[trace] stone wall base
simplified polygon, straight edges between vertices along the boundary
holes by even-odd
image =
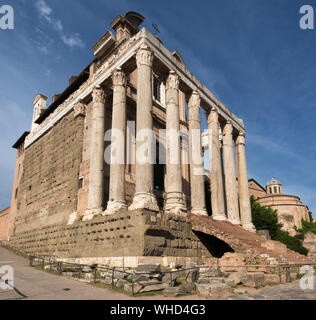
[[[45,255],[65,259],[72,262],[108,264],[122,266],[124,256],[124,265],[133,267],[142,262],[152,262],[156,261],[166,266],[172,262],[182,262],[195,260],[205,264],[207,259],[213,258],[210,252],[206,248],[193,231],[187,216],[181,216],[170,213],[154,212],[146,210],[123,210],[114,214],[105,216],[99,215],[88,221],[75,221],[72,225],[62,224],[46,227],[16,234],[11,237],[9,245],[23,253],[35,255]]]
[[[129,256],[125,257],[108,257],[70,258],[58,258],[57,260],[62,262],[79,264],[90,265],[96,264],[105,265],[110,267],[127,268],[135,268],[141,263],[158,263],[164,267],[169,267],[171,263],[182,264],[180,265],[184,266],[189,262],[194,262],[200,265],[204,265],[209,266],[216,264],[217,260],[216,258],[196,257],[176,257],[166,256],[162,257],[152,256]]]

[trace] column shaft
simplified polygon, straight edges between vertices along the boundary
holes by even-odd
[[[237,165],[238,181],[239,199],[241,220],[243,228],[254,233],[255,229],[252,223],[252,219],[250,201],[250,197],[248,183],[247,167],[246,163],[245,142],[245,137],[243,133],[240,133],[236,141]]]
[[[201,134],[200,111],[200,98],[197,92],[193,91],[188,104],[189,112],[189,125],[190,147],[190,175],[191,197],[191,211],[193,214],[208,215],[205,207],[205,199],[204,176],[203,159],[202,155],[201,140]]]
[[[147,209],[155,211],[159,211],[156,199],[153,193],[153,164],[155,161],[154,156],[156,147],[155,143],[155,139],[153,131],[152,106],[152,65],[153,55],[149,48],[144,46],[139,49],[136,56],[137,66],[137,93],[136,134],[136,191],[130,210],[141,209]]]
[[[219,129],[218,114],[216,109],[213,107],[208,117],[208,126],[209,148],[210,168],[211,190],[212,218],[216,220],[226,220],[225,209],[224,196],[223,177],[223,173],[221,151],[221,143],[219,139]]]
[[[240,225],[241,223],[239,215],[238,196],[237,192],[236,173],[234,151],[233,144],[233,140],[232,136],[233,130],[232,124],[228,121],[224,128],[223,133],[223,145],[224,157],[225,179],[226,197],[227,209],[227,213],[228,219],[231,223]]]
[[[102,88],[98,87],[93,90],[92,96],[93,98],[92,122],[91,135],[90,160],[90,166],[88,203],[88,207],[85,213],[85,220],[92,218],[94,214],[98,214],[102,212],[103,199],[104,187],[104,133],[105,127],[104,123],[105,115],[105,94]]]
[[[183,199],[182,184],[181,152],[179,130],[180,132],[179,113],[179,81],[177,76],[174,71],[171,71],[166,84],[166,121],[167,143],[167,147],[166,182],[166,188],[167,198],[165,210],[168,212],[179,214],[186,210]]]
[[[118,68],[113,74],[112,81],[113,79],[113,98],[112,121],[111,150],[110,179],[110,188],[109,201],[107,205],[107,209],[105,213],[108,214],[114,213],[122,208],[126,208],[125,195],[125,146],[126,124],[126,75]]]

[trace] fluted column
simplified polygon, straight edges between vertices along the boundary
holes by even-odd
[[[219,128],[218,113],[216,108],[212,108],[212,109],[208,116],[208,129],[209,147],[210,169],[211,191],[212,217],[216,220],[226,220],[224,197],[223,177],[223,173],[221,153],[221,143],[219,140]]]
[[[137,94],[136,131],[136,191],[132,204],[129,208],[130,210],[141,209],[148,209],[154,211],[159,211],[156,199],[153,193],[153,164],[155,160],[153,156],[156,148],[153,130],[152,107],[152,88],[151,84],[153,55],[149,48],[144,45],[138,51],[136,55],[137,67]]]
[[[244,133],[240,133],[236,141],[237,166],[238,180],[239,202],[242,227],[251,232],[255,232],[255,228],[252,223],[252,219],[250,201],[250,197],[248,183],[247,167],[246,163],[245,142],[245,137]]]
[[[111,150],[110,177],[110,188],[109,199],[105,213],[106,214],[111,214],[116,212],[119,210],[127,207],[125,199],[125,145],[126,123],[126,77],[124,72],[119,68],[114,72],[112,77],[113,85],[113,98],[112,121]]]
[[[233,136],[232,138],[233,128],[231,122],[227,121],[223,131],[223,143],[224,159],[225,179],[226,197],[227,209],[227,213],[228,219],[231,223],[240,225],[241,223],[239,215],[238,196],[237,192],[236,173],[234,152],[233,143]]]
[[[190,175],[191,197],[191,212],[194,214],[207,215],[205,204],[204,174],[203,161],[201,143],[201,134],[200,111],[200,98],[197,92],[193,91],[189,101],[188,107],[189,111],[189,125],[190,147]]]
[[[93,99],[91,138],[90,157],[90,167],[88,203],[88,207],[85,213],[84,220],[91,219],[96,214],[102,213],[103,209],[102,206],[103,202],[104,174],[104,134],[105,126],[104,128],[105,110],[105,93],[101,87],[96,87],[93,91],[92,95]]]
[[[181,152],[179,130],[180,132],[179,113],[179,81],[178,77],[174,71],[170,71],[170,73],[166,83],[166,120],[167,142],[167,152],[166,175],[166,189],[167,197],[165,211],[180,214],[186,211],[183,199],[182,184]]]

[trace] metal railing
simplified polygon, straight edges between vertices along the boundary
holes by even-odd
[[[81,279],[85,277],[82,275],[88,273],[93,274],[93,278],[86,280],[91,280],[95,283],[104,280],[107,284],[111,285],[112,289],[115,288],[115,281],[117,278],[117,274],[122,274],[122,279],[126,280],[131,283],[131,292],[133,296],[140,292],[135,292],[135,286],[139,285],[142,289],[148,286],[157,284],[157,282],[149,283],[145,281],[138,281],[136,276],[151,274],[148,272],[137,272],[136,274],[134,270],[126,271],[127,268],[100,266],[102,265],[89,265],[73,263],[43,257],[29,256],[29,265],[33,267],[36,266],[49,271],[61,275],[66,272],[72,272],[71,278]],[[296,273],[296,278],[298,278],[300,267],[304,265],[311,265],[315,271],[316,264],[289,264],[287,265],[277,265],[273,266],[269,265],[255,265],[233,266],[222,266],[218,265],[208,266],[195,266],[188,268],[173,270],[168,270],[161,272],[160,271],[161,277],[169,274],[170,278],[168,283],[169,287],[174,287],[176,284],[177,275],[182,275],[185,279],[187,281],[192,272],[199,272],[202,277],[206,270],[211,268],[213,271],[217,272],[219,276],[225,272],[234,272],[242,270],[248,272],[264,272],[267,274],[278,274],[279,282],[282,283],[282,275],[285,275],[285,283],[292,282],[291,273]],[[91,272],[84,272],[82,268],[87,268],[91,269]],[[107,282],[105,280],[106,278],[110,278],[111,280]],[[101,272],[105,272],[105,274],[101,276]]]

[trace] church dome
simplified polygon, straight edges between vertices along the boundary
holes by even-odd
[[[276,179],[272,177],[267,183],[266,189],[268,194],[282,194],[282,184]]]
[[[267,183],[267,186],[274,185],[281,185],[280,181],[279,181],[272,177]]]

